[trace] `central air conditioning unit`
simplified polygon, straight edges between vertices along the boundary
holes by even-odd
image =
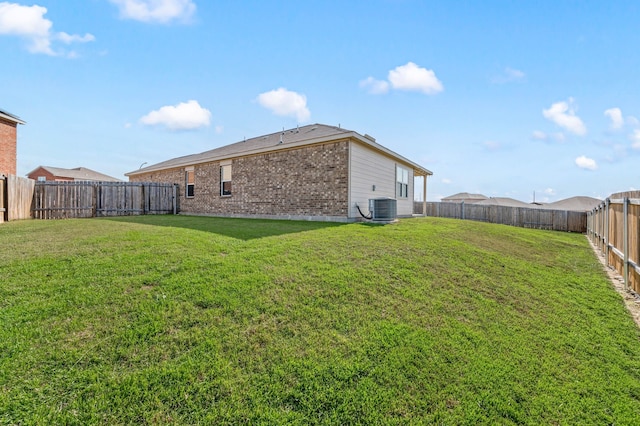
[[[393,198],[378,198],[374,199],[369,199],[369,211],[371,215],[371,220],[387,222],[391,222],[397,219],[397,200]]]

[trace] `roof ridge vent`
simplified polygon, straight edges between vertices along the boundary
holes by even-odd
[[[376,139],[372,136],[368,134],[365,133],[364,136],[366,138],[372,141],[372,142],[376,142]]]

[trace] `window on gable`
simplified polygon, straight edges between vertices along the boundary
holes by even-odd
[[[396,198],[408,198],[408,192],[409,172],[408,170],[398,166],[396,168]]]
[[[232,194],[231,190],[231,186],[232,182],[231,181],[232,177],[231,172],[231,164],[226,165],[222,165],[220,168],[220,196],[229,196]]]
[[[185,174],[186,195],[187,196],[185,197],[190,198],[194,197],[195,183],[195,176],[193,167],[185,169]]]

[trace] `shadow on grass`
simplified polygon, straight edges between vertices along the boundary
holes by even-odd
[[[342,226],[347,224],[345,223],[305,221],[263,219],[228,218],[201,216],[173,215],[147,215],[145,216],[128,216],[101,218],[103,220],[107,220],[155,226],[182,228],[212,233],[243,240],[248,240],[272,236],[296,233]]]

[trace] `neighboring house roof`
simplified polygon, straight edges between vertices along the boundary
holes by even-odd
[[[470,203],[474,203],[480,201],[485,200],[489,198],[481,194],[472,194],[465,192],[461,192],[463,193],[459,193],[446,197],[442,198],[441,201],[446,202],[462,202],[462,201]]]
[[[562,210],[577,211],[589,211],[597,206],[602,203],[602,200],[596,198],[584,196],[576,196],[550,203],[544,205],[546,209]]]
[[[25,122],[15,115],[12,114],[4,110],[0,109],[0,118],[3,118],[10,121],[14,122],[18,124],[26,124]]]
[[[423,176],[432,175],[432,172],[379,144],[369,135],[361,135],[357,132],[337,127],[320,124],[312,124],[249,139],[200,153],[185,156],[172,159],[130,172],[124,175],[129,176],[162,170],[245,156],[300,147],[319,143],[328,142],[341,138],[352,138],[376,150],[398,159],[412,167],[416,176]]]
[[[40,166],[26,175],[29,176],[41,169],[45,170],[56,177],[73,179],[80,181],[98,181],[117,182],[121,180],[95,171],[87,168],[81,167],[70,169],[47,166]]]
[[[502,206],[517,207],[536,208],[540,208],[541,206],[533,204],[529,204],[512,198],[504,197],[491,197],[473,204],[480,205],[493,205]]]

